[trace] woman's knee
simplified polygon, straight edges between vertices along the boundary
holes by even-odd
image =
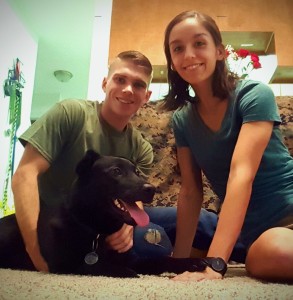
[[[268,230],[259,236],[259,237],[251,246],[248,251],[245,264],[248,272],[252,275],[256,277],[263,277],[270,276],[273,274],[281,274],[282,270],[286,270],[288,265],[293,264],[293,231],[285,228],[276,227]]]

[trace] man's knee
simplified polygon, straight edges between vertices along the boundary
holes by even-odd
[[[134,245],[133,249],[138,256],[143,257],[155,257],[162,256],[171,255],[173,250],[171,242],[163,227],[156,224],[151,223],[145,227],[141,227],[137,226],[134,231]]]
[[[217,214],[213,212],[209,211],[205,209],[201,209],[201,210],[197,227],[197,229],[193,244],[193,247],[202,250],[207,250],[209,247],[213,238],[216,229],[218,218]]]
[[[207,209],[201,209],[200,215],[199,219],[196,233],[193,244],[193,247],[200,251],[201,255],[202,254],[209,249],[211,243],[214,236],[218,221],[218,216],[215,212],[206,210]],[[231,254],[230,259],[231,260],[239,262],[244,263],[246,256],[246,248],[239,238],[238,239]]]

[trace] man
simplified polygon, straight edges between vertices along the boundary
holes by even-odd
[[[17,220],[28,252],[37,270],[48,272],[48,267],[40,253],[37,235],[37,222],[41,200],[47,205],[54,205],[64,200],[75,177],[75,167],[88,149],[92,149],[103,155],[123,156],[134,161],[142,172],[148,174],[153,158],[152,147],[129,122],[130,118],[149,100],[152,92],[148,90],[152,77],[152,66],[148,59],[138,51],[127,51],[119,54],[109,67],[108,77],[103,80],[102,87],[105,93],[105,98],[102,104],[97,102],[72,99],[59,102],[43,116],[32,125],[20,138],[21,143],[26,147],[18,167],[13,177],[12,188],[14,195],[15,207]],[[120,252],[125,252],[133,246],[133,227],[125,224],[120,230],[108,238],[108,243],[111,248]]]

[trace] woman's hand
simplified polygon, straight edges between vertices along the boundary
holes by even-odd
[[[133,245],[133,226],[124,223],[120,230],[108,236],[105,240],[107,244],[112,250],[116,250],[118,253],[122,253],[128,251]]]
[[[175,281],[199,281],[206,280],[223,279],[223,276],[219,273],[212,270],[211,268],[207,267],[206,270],[205,270],[201,272],[185,272],[176,276],[171,280]]]

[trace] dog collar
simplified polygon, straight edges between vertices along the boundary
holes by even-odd
[[[203,261],[206,266],[206,267],[210,267],[212,269],[216,272],[220,273],[223,277],[224,276],[227,270],[227,265],[225,261],[222,258],[218,257],[207,257],[203,259]]]

